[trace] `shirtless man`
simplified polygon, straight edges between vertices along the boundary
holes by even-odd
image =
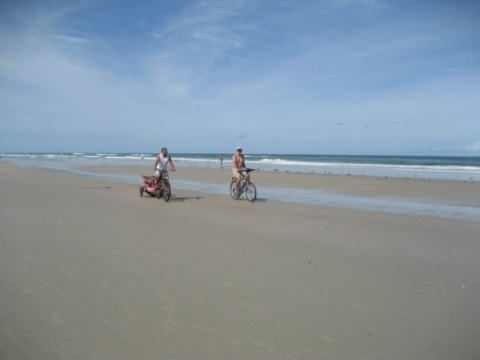
[[[249,179],[249,174],[246,172],[241,172],[238,170],[244,170],[246,169],[244,156],[242,153],[242,149],[241,147],[237,147],[236,152],[233,156],[232,159],[232,173],[233,175],[236,179],[236,187],[235,191],[238,191],[242,177]]]

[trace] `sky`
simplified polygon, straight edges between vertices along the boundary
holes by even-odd
[[[480,0],[237,0],[87,0],[77,1],[47,0],[0,0],[0,152],[156,152],[165,145],[173,153],[231,153],[239,145],[246,153],[471,156],[480,156]]]

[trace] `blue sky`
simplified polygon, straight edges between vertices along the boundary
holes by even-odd
[[[155,152],[165,145],[173,152],[230,152],[241,144],[247,153],[377,154],[422,155],[480,155],[480,1],[320,0],[153,1],[122,1],[2,0],[0,4],[0,152],[23,151]]]

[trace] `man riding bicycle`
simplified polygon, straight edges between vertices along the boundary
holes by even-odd
[[[164,146],[161,151],[156,158],[154,163],[155,177],[156,184],[160,184],[160,180],[162,175],[162,172],[167,170],[167,164],[170,164],[170,169],[171,171],[175,171],[175,167],[171,158],[168,154],[168,149]]]
[[[236,186],[235,191],[238,192],[238,188],[239,188],[242,177],[247,179],[247,181],[250,177],[251,176],[247,173],[249,172],[239,171],[241,170],[245,170],[246,168],[245,162],[245,158],[241,151],[243,151],[241,147],[237,147],[236,152],[233,156],[232,159],[232,173],[236,180]]]

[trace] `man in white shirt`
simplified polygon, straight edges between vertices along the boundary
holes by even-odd
[[[175,171],[175,167],[171,158],[168,154],[168,149],[164,146],[161,151],[157,156],[154,163],[154,167],[155,173],[156,183],[159,184],[161,177],[162,171],[166,171],[167,169],[167,164],[170,164],[170,171]]]

